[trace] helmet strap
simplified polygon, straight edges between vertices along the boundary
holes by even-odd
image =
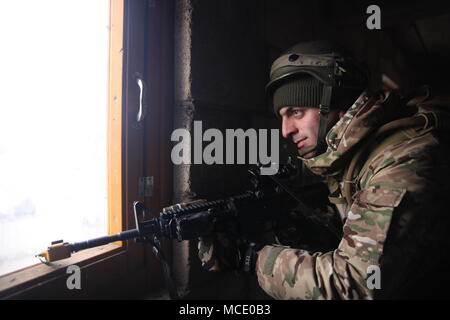
[[[329,85],[324,85],[322,97],[321,102],[319,106],[319,114],[320,114],[318,131],[317,140],[316,144],[312,146],[300,149],[301,153],[299,151],[300,158],[309,153],[313,151],[317,150],[316,155],[321,154],[326,151],[327,143],[326,145],[325,137],[327,133],[327,129],[328,115],[330,111],[331,100],[332,92],[333,87]]]
[[[328,116],[330,111],[331,100],[333,89],[332,85],[324,85],[321,103],[319,107],[320,118],[319,122],[319,126],[317,138],[317,154],[320,154],[326,151],[326,147],[327,145],[325,139],[327,132],[328,125],[327,124],[328,120]]]

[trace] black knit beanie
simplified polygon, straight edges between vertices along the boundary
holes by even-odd
[[[282,84],[276,89],[273,95],[273,101],[274,111],[277,116],[279,115],[279,110],[283,107],[289,106],[293,107],[297,106],[316,107],[318,108],[321,102],[322,97],[323,85],[319,80],[311,76],[304,76],[306,77],[296,78]]]

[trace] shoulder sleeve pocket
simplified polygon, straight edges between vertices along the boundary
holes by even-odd
[[[406,189],[375,185],[366,188],[360,191],[356,195],[356,199],[360,202],[376,206],[385,207],[397,207],[406,193]]]

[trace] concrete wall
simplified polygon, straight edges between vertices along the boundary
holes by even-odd
[[[264,39],[264,7],[261,1],[238,2],[234,1],[193,1],[183,0],[177,2],[176,17],[176,88],[174,128],[193,128],[193,121],[202,120],[203,132],[209,128],[216,128],[225,133],[225,129],[241,128],[245,130],[255,125],[262,118],[263,126],[267,126],[264,91],[267,74],[267,60]],[[197,257],[196,241],[189,243],[176,244],[174,251],[175,271],[179,284],[190,298],[248,298],[251,280],[244,276],[230,274],[224,275],[209,274],[202,270]],[[174,167],[175,190],[174,194],[175,202],[184,201],[195,198],[210,198],[241,193],[245,188],[247,167],[243,165],[187,165]]]

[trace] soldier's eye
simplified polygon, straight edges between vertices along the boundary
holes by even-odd
[[[298,117],[299,117],[303,116],[304,112],[303,110],[299,109],[295,109],[293,110],[292,111],[292,115]]]

